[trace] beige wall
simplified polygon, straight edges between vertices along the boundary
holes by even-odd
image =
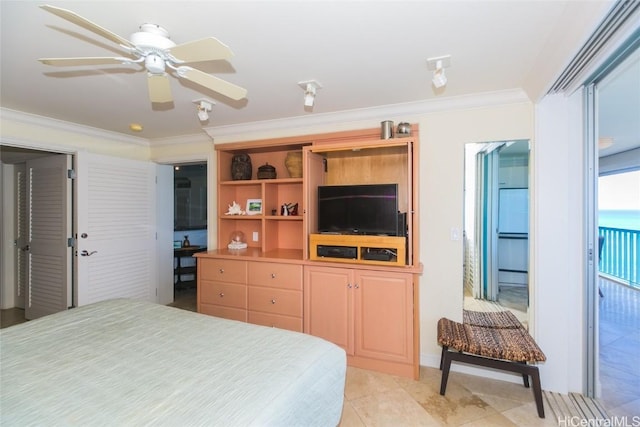
[[[421,360],[424,365],[438,366],[440,351],[436,338],[436,323],[441,316],[458,320],[462,319],[463,293],[463,240],[451,241],[451,228],[461,231],[463,227],[463,201],[464,147],[465,143],[524,139],[533,140],[533,107],[529,102],[509,105],[428,114],[420,118],[420,232],[421,255],[424,271],[420,286],[421,316]]]

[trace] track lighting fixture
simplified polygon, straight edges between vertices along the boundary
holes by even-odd
[[[444,69],[450,66],[450,56],[446,55],[441,57],[431,58],[427,60],[429,70],[433,70],[432,82],[435,88],[439,88],[444,87],[447,83],[447,78]]]
[[[322,88],[322,85],[318,82],[314,80],[308,81],[302,81],[297,84],[304,89],[304,107],[309,109],[314,106],[315,98],[317,93],[317,89]]]
[[[213,101],[205,99],[199,99],[192,101],[197,104],[197,114],[198,118],[201,122],[205,122],[210,119],[208,113],[212,110],[212,106],[216,104]]]

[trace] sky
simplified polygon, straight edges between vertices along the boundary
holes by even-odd
[[[598,182],[598,206],[599,210],[640,210],[640,171],[630,172],[599,177]]]

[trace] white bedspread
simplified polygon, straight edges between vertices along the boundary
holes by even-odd
[[[226,320],[150,303],[121,299],[89,305],[0,330],[0,424],[8,426],[101,425],[117,426],[198,425],[243,426],[334,426],[338,424],[342,410],[346,364],[345,352],[335,345],[309,335]]]

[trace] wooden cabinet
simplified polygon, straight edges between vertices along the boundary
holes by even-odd
[[[419,377],[419,360],[418,277],[422,270],[419,257],[418,196],[418,128],[414,124],[411,137],[381,140],[378,128],[215,145],[217,168],[217,246],[205,253],[195,254],[198,261],[198,312],[308,333],[331,341],[347,350],[349,365],[415,378]],[[406,225],[406,236],[356,236],[327,237],[318,233],[317,190],[320,185],[351,185],[397,183],[399,212]],[[250,180],[233,180],[231,170],[232,158],[240,153],[250,156],[253,171]],[[318,246],[346,245],[355,248],[356,255],[350,258],[325,256],[318,254]],[[229,206],[235,201],[245,211],[249,199],[261,199],[263,212],[253,215],[228,215]],[[302,153],[303,177],[290,177],[284,161],[289,152]],[[226,248],[236,230],[244,234],[248,248],[236,251]],[[258,168],[267,163],[276,168],[275,179],[257,179]],[[282,204],[298,203],[298,216],[282,215]],[[383,251],[394,253],[389,260],[371,256]]]
[[[302,332],[303,328],[302,323],[303,306],[302,297],[302,266],[298,265],[264,262],[249,262],[248,289],[248,322]]]
[[[418,364],[414,338],[414,286],[412,274],[355,269],[313,266],[305,266],[304,297],[305,308],[304,325],[304,332],[321,337],[344,348],[347,353],[351,365],[365,368],[382,370],[395,374],[415,377]]]
[[[247,321],[247,262],[232,260],[204,258],[198,258],[197,301],[197,312],[240,321]]]

